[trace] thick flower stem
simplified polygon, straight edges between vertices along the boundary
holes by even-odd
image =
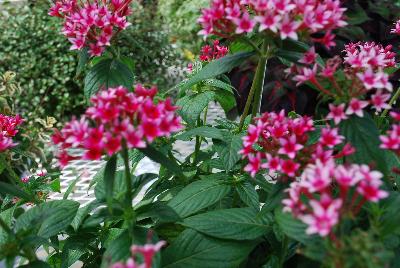
[[[125,171],[126,193],[125,197],[126,203],[127,208],[132,208],[132,182],[130,170],[129,161],[128,149],[125,142],[123,144],[122,152],[122,156],[124,161]]]
[[[201,138],[200,136],[196,136],[195,149],[193,160],[193,166],[196,166],[198,161],[198,156],[201,146]],[[201,126],[201,121],[200,116],[197,121],[197,125],[198,127]]]
[[[268,43],[266,39],[263,44],[262,49],[263,54],[260,57],[258,63],[256,72],[253,81],[245,106],[243,113],[240,120],[239,131],[243,129],[244,122],[246,118],[249,113],[251,105],[253,104],[252,117],[253,117],[259,112],[261,105],[263,89],[265,76],[266,66],[269,55],[268,54]]]

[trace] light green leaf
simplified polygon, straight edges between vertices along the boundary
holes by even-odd
[[[187,89],[196,84],[204,80],[215,77],[222,74],[226,73],[230,71],[235,67],[238,66],[254,54],[253,52],[239,52],[241,53],[231,54],[219,59],[213,61],[208,64],[195,75],[189,79],[186,83],[182,85],[182,89],[183,88]]]
[[[236,188],[235,188],[238,193],[241,200],[247,205],[254,208],[255,209],[259,210],[260,206],[259,199],[259,197],[255,188],[250,182],[246,181],[245,182],[240,184],[236,185]]]
[[[67,200],[57,200],[55,201],[50,201],[46,203],[40,204],[38,206],[34,207],[27,211],[19,217],[16,223],[15,228],[17,232],[24,230],[34,229],[33,228],[37,229],[37,235],[46,238],[56,235],[60,232],[64,230],[70,225],[74,218],[76,214],[79,207],[79,203],[75,201]]]
[[[212,91],[204,91],[206,92],[199,93],[195,95],[189,96],[186,97],[179,100],[178,101],[176,105],[182,108],[177,112],[182,116],[182,117],[188,124],[193,126],[196,125],[196,122],[198,118],[202,112],[209,103],[210,101],[214,100],[216,94]]]
[[[217,151],[219,157],[222,161],[223,164],[225,168],[225,170],[229,171],[233,168],[240,158],[241,157],[239,153],[238,153],[242,147],[242,136],[240,135],[227,135],[224,141],[214,141],[215,150]]]
[[[229,268],[238,267],[242,261],[246,259],[257,243],[253,241],[231,241],[221,240],[209,237],[189,229],[181,233],[167,249],[162,254],[162,268],[205,268]]]
[[[221,180],[215,180],[206,179],[202,180],[196,181],[187,186],[176,195],[173,199],[168,202],[168,205],[174,209],[178,214],[182,218],[192,215],[201,210],[216,203],[224,197],[231,191],[231,187]]]
[[[84,92],[86,97],[89,98],[93,95],[97,93],[100,89],[118,86],[123,86],[129,89],[132,87],[134,80],[134,76],[132,72],[128,66],[117,60],[113,59],[104,59],[92,67],[85,78],[85,83]]]
[[[233,208],[231,209],[215,210],[187,218],[183,221],[183,225],[196,230],[200,232],[217,238],[239,240],[252,240],[262,236],[270,230],[270,223],[267,221],[257,217],[257,211],[253,208]]]

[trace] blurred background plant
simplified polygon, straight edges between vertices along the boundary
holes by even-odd
[[[190,52],[197,53],[203,44],[202,40],[198,37],[198,33],[200,30],[200,25],[196,22],[200,15],[200,9],[208,6],[210,1],[208,0],[158,0],[158,12],[162,17],[169,32],[171,41],[177,45],[186,54],[186,58],[191,58]]]
[[[77,75],[78,54],[69,52],[70,45],[59,32],[60,24],[58,20],[47,15],[50,2],[43,0],[36,1],[28,1],[29,4],[3,3],[0,14],[0,28],[2,32],[0,39],[0,74],[10,70],[17,73],[19,82],[23,85],[23,90],[15,99],[15,106],[18,112],[24,117],[45,118],[52,115],[60,123],[74,115],[82,113],[86,104],[83,94],[83,75]],[[136,82],[153,84],[157,84],[161,90],[168,87],[175,82],[171,77],[179,76],[176,70],[169,66],[180,66],[179,55],[169,41],[169,36],[157,11],[157,1],[150,0],[135,4],[134,13],[130,18],[133,25],[119,35],[118,45],[121,49],[121,54],[128,56],[133,66]]]

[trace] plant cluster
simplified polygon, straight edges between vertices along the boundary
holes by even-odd
[[[82,42],[80,64],[88,67],[84,91],[91,103],[80,119],[74,118],[53,135],[53,142],[59,146],[61,167],[72,159],[105,160],[104,166],[92,180],[96,199],[85,206],[67,198],[74,184],[66,191],[64,200],[45,201],[28,190],[36,182],[40,185],[44,174],[1,183],[0,193],[3,198],[17,201],[3,203],[0,215],[0,256],[10,268],[19,256],[27,265],[45,267],[68,267],[80,260],[84,267],[233,267],[397,267],[400,247],[400,230],[397,222],[400,218],[399,171],[399,114],[395,109],[400,93],[393,74],[399,69],[394,47],[357,39],[340,48],[341,54],[324,60],[317,51],[316,42],[333,50],[336,43],[333,38],[347,23],[346,9],[337,0],[211,0],[210,7],[202,10],[199,21],[203,29],[201,33],[214,40],[199,51],[199,61],[193,62],[185,79],[169,91],[162,93],[139,84],[135,86],[131,63],[118,50],[118,43],[111,43],[104,55],[90,60],[89,50],[92,43]],[[269,70],[266,63],[274,58],[285,66],[287,79],[300,86],[306,85],[313,89],[326,110],[316,109],[312,117],[285,110],[261,113],[263,90]],[[237,120],[219,119],[214,123],[206,122],[210,101],[218,102],[227,114],[235,107],[235,89],[225,74],[252,60],[258,61],[242,116]],[[160,164],[160,171],[134,176],[138,164],[145,156]],[[174,142],[194,140],[194,150],[183,159],[173,148]],[[35,252],[42,246],[48,251],[47,261],[40,261]],[[174,90],[178,91],[175,106],[166,95]],[[108,5],[108,1],[91,1],[87,5]],[[392,32],[397,33],[397,22]]]

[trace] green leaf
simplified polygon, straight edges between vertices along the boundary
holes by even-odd
[[[76,214],[79,207],[79,203],[75,201],[67,200],[57,200],[55,201],[50,201],[46,203],[40,204],[38,206],[34,207],[27,211],[19,217],[16,223],[15,228],[17,232],[24,230],[28,230],[33,228],[37,228],[37,235],[46,238],[56,235],[60,232],[64,230],[70,225],[74,218]]]
[[[124,231],[124,232],[111,242],[109,246],[107,248],[103,256],[103,257],[102,267],[109,267],[114,263],[118,261],[123,260],[129,257],[130,255],[130,248],[132,245],[132,240],[127,230]]]
[[[85,68],[85,67],[89,60],[90,59],[88,51],[88,47],[84,47],[79,53],[78,58],[78,65],[77,67],[76,76],[78,76],[82,73]]]
[[[37,260],[38,261],[31,262],[28,264],[21,266],[18,267],[20,268],[51,268],[51,266],[45,262]]]
[[[347,158],[354,163],[365,164],[376,164],[378,169],[386,175],[388,174],[389,170],[388,165],[385,160],[385,152],[380,147],[379,131],[371,117],[367,113],[362,118],[355,116],[350,117],[348,120],[344,121],[340,124],[340,131],[342,135],[346,138],[346,142],[350,142],[355,148],[356,152],[352,155]]]
[[[196,181],[187,186],[176,195],[173,199],[168,202],[168,205],[174,209],[178,214],[182,218],[192,215],[201,210],[216,203],[224,197],[231,191],[231,187],[221,180],[215,180],[206,179],[202,180]]]
[[[77,236],[79,237],[69,237],[65,242],[64,247],[63,245],[62,256],[61,254],[62,261],[61,268],[66,268],[70,267],[78,261],[84,254],[88,252],[87,246],[88,242],[85,237]]]
[[[215,140],[214,143],[215,149],[225,168],[225,170],[230,171],[235,165],[241,157],[239,153],[238,153],[242,147],[242,135],[227,135],[224,141],[219,141]]]
[[[186,82],[180,87],[187,89],[200,82],[207,79],[212,78],[217,76],[231,71],[234,67],[238,66],[254,54],[253,52],[240,52],[242,53],[231,54],[217,60],[213,61],[208,64]]]
[[[247,258],[247,257],[256,245],[256,242],[252,241],[231,241],[221,240],[209,237],[189,229],[181,233],[174,241],[162,254],[162,268],[205,268],[226,268],[239,267],[240,263]]]
[[[156,203],[152,203],[148,205],[144,206],[140,208],[136,211],[137,215],[137,219],[140,220],[147,218],[152,218],[158,220],[159,223],[171,223],[179,221],[180,219],[179,215],[168,205],[163,202],[158,202]]]
[[[25,192],[20,188],[18,186],[2,182],[0,182],[0,193],[6,195],[8,194],[13,196],[18,197],[27,201],[29,201],[33,200],[33,197],[27,193]]]
[[[61,182],[59,178],[56,178],[58,179],[54,179],[50,184],[50,187],[52,191],[57,192],[59,192],[60,194],[61,190]]]
[[[83,222],[85,218],[89,215],[89,213],[99,206],[99,204],[97,200],[94,200],[84,207],[79,208],[76,215],[74,219],[71,223],[71,225],[75,231],[77,231]]]
[[[259,210],[260,206],[259,199],[259,197],[255,188],[250,182],[246,181],[244,183],[238,184],[235,188],[238,193],[241,200],[247,205],[254,208],[254,209]]]
[[[316,237],[314,236],[307,235],[305,231],[307,227],[306,224],[305,224],[294,218],[293,217],[290,213],[284,213],[281,208],[279,208],[275,210],[275,219],[278,224],[280,228],[287,236],[304,244],[308,244],[313,242]]]
[[[68,199],[69,195],[71,194],[80,178],[82,177],[78,176],[76,179],[71,182],[66,191],[64,194],[63,198],[64,200]]]
[[[208,79],[204,81],[204,84],[208,86],[215,87],[213,88],[221,89],[232,95],[233,95],[233,92],[237,90],[231,85],[220,80],[216,79]]]
[[[261,218],[257,218],[257,211],[253,208],[231,208],[233,209],[216,210],[197,215],[187,218],[183,221],[183,225],[196,230],[200,232],[217,238],[239,240],[252,240],[262,236],[270,230],[270,225],[267,221],[263,221]]]
[[[117,163],[117,156],[115,153],[107,162],[104,173],[104,181],[106,198],[108,207],[111,209],[112,208],[113,196],[114,183],[116,175]]]
[[[84,92],[86,97],[89,98],[103,88],[106,88],[118,86],[123,86],[129,89],[131,88],[134,81],[134,76],[131,70],[126,65],[119,61],[114,59],[104,59],[92,67],[85,78],[85,83]]]
[[[215,93],[212,91],[206,91],[197,94],[180,99],[176,104],[178,106],[182,108],[178,112],[187,123],[192,126],[196,125],[196,122],[202,112],[209,103],[211,101],[215,98]]]
[[[236,107],[236,100],[233,94],[223,90],[219,90],[215,91],[216,94],[215,99],[221,106],[224,110],[226,114],[227,113]]]
[[[212,127],[204,126],[200,126],[202,127],[195,128],[185,132],[177,136],[176,135],[176,139],[185,141],[189,141],[191,137],[199,136],[207,138],[217,139],[220,140],[224,140],[227,133],[223,130]]]
[[[124,170],[120,170],[115,173],[115,174],[112,192],[111,193],[109,188],[108,190],[106,184],[105,180],[105,176],[101,179],[100,180],[95,187],[95,195],[97,200],[100,201],[107,201],[107,198],[111,198],[117,200],[122,200],[124,194],[126,190],[126,186],[124,176]]]
[[[148,146],[145,148],[140,148],[139,150],[146,156],[155,162],[159,163],[160,164],[167,169],[177,175],[184,177],[181,168],[176,162],[171,160],[162,153],[150,145],[146,145]]]
[[[12,221],[15,209],[15,207],[12,207],[0,213],[0,217],[6,225],[12,229],[11,226]],[[0,226],[0,244],[2,244],[6,242],[9,234]]]

